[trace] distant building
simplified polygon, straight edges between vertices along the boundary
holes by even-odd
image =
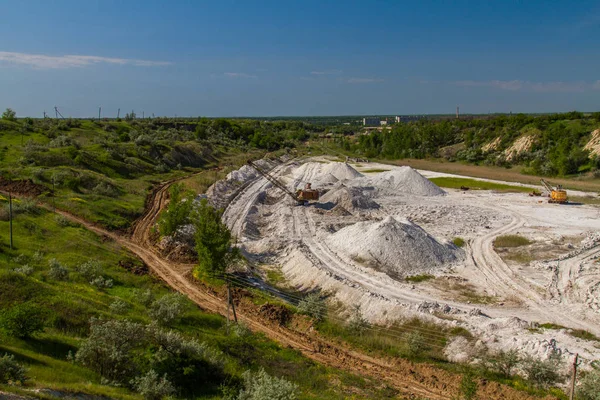
[[[372,117],[367,117],[363,118],[363,126],[379,126],[381,125],[381,121],[380,118]]]
[[[387,119],[385,120],[380,120],[380,125],[387,125],[388,123]]]

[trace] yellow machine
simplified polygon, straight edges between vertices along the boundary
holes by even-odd
[[[303,189],[298,189],[296,192],[297,200],[302,201],[315,200],[315,201],[319,200],[319,192],[316,190],[311,188],[311,183],[306,183],[305,188]]]
[[[319,192],[316,190],[311,188],[311,183],[306,183],[305,189],[298,189],[295,193],[291,191],[274,176],[269,173],[261,168],[251,160],[248,160],[247,164],[252,167],[275,186],[291,197],[296,201],[298,205],[307,205],[309,202],[309,200],[319,200]]]
[[[540,180],[542,184],[548,193],[549,203],[556,203],[563,204],[568,202],[567,192],[562,187],[562,185],[559,185],[555,188],[551,186],[548,182],[543,179]]]

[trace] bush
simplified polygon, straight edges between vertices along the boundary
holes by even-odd
[[[129,321],[106,321],[92,317],[90,324],[90,335],[82,344],[75,356],[76,362],[91,369],[112,382],[123,382],[134,374],[136,367],[134,361],[133,350],[146,340],[146,332],[143,325]]]
[[[465,243],[464,239],[459,237],[455,237],[452,242],[454,242],[452,243],[458,247],[462,247],[466,244]]]
[[[542,360],[529,356],[523,362],[522,368],[529,380],[539,387],[546,388],[552,385],[563,382],[564,378],[560,373],[561,362],[559,358],[555,356],[551,356],[548,360]]]
[[[90,281],[90,284],[101,290],[113,288],[113,280],[111,279],[105,278],[101,276],[99,276]]]
[[[427,344],[425,340],[420,333],[415,331],[410,333],[406,335],[406,340],[407,352],[409,356],[414,357],[418,357],[431,348]]]
[[[237,396],[237,400],[296,400],[297,385],[282,378],[272,377],[266,373],[262,367],[258,372],[254,373],[247,371],[243,373],[244,386]]]
[[[99,195],[110,197],[117,197],[121,194],[118,188],[108,182],[102,181],[92,188],[92,193]]]
[[[29,276],[33,274],[34,270],[35,269],[27,264],[26,264],[24,265],[23,265],[14,269],[13,271],[16,273],[22,274],[26,276]]]
[[[90,282],[103,274],[102,264],[96,259],[90,259],[80,265],[76,268],[77,272]]]
[[[521,361],[521,358],[517,350],[510,350],[506,352],[499,351],[491,355],[484,360],[484,366],[488,369],[493,372],[501,375],[508,378],[512,376],[514,369],[518,366]]]
[[[600,400],[600,371],[596,370],[594,371],[589,371],[584,374],[580,380],[576,393],[577,393],[577,400]]]
[[[16,112],[10,108],[8,108],[3,112],[2,116],[2,120],[3,119],[11,121],[15,121],[16,119]]]
[[[69,227],[77,227],[80,225],[77,223],[72,221],[68,218],[61,214],[57,214],[55,217],[55,221],[57,225],[64,228]]]
[[[317,293],[312,293],[305,297],[299,302],[297,307],[300,312],[309,316],[317,321],[320,321],[324,319],[327,311],[325,300]]]
[[[109,307],[111,311],[112,312],[116,314],[125,314],[129,309],[129,304],[121,299],[116,299],[115,301],[111,303],[110,307]]]
[[[359,305],[356,305],[353,310],[350,318],[347,325],[347,328],[351,333],[359,336],[363,334],[365,330],[369,328],[369,324],[367,320],[363,316]]]
[[[143,291],[140,290],[136,293],[138,293],[137,297],[140,303],[146,307],[150,307],[155,300],[155,298],[154,293],[149,289],[147,289]]]
[[[24,384],[28,379],[26,375],[27,371],[26,368],[21,365],[14,360],[14,356],[6,354],[0,357],[0,384],[13,384],[17,383]]]
[[[184,299],[182,295],[177,293],[172,294],[168,294],[153,302],[149,311],[149,316],[160,325],[165,326],[169,325],[179,318],[184,308]]]
[[[174,393],[175,389],[169,380],[167,379],[166,374],[161,377],[153,370],[151,370],[143,376],[138,377],[131,381],[131,384],[135,390],[139,393],[147,400],[160,400]]]
[[[28,338],[44,329],[45,325],[45,316],[43,312],[38,306],[28,303],[22,303],[5,310],[0,318],[0,327],[10,336],[21,338]]]
[[[69,276],[69,270],[54,258],[49,261],[50,268],[48,272],[48,276],[52,279],[56,280],[63,281],[67,280]]]

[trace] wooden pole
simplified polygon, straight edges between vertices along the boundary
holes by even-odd
[[[120,107],[118,110],[117,119],[119,119],[120,115]]]
[[[227,295],[228,299],[227,300],[227,334],[229,334],[230,313],[231,297],[231,293],[229,284],[228,282],[227,289]]]
[[[231,295],[229,296],[233,313],[234,321],[237,325],[238,321],[237,316],[235,308],[235,304],[234,303]],[[229,288],[228,289],[229,291]]]
[[[12,204],[12,196],[10,192],[9,194],[9,222],[10,242],[10,248],[12,251],[13,247],[13,226],[12,219],[13,221]]]
[[[572,377],[571,384],[570,396],[570,400],[574,400],[575,396],[575,388],[577,371],[578,363],[578,354],[576,354],[573,363]]]

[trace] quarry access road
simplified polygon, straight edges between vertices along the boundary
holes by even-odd
[[[456,395],[460,378],[456,375],[426,364],[414,364],[405,360],[391,360],[369,356],[355,351],[342,345],[325,340],[316,334],[312,335],[291,330],[269,321],[261,316],[257,310],[249,309],[238,309],[237,318],[253,331],[261,333],[283,346],[291,347],[301,352],[306,357],[324,365],[360,375],[367,376],[394,387],[405,398],[426,398],[432,400],[450,400]],[[226,301],[212,290],[194,282],[190,275],[189,265],[164,260],[150,243],[150,230],[154,224],[156,218],[167,203],[169,186],[176,181],[171,181],[157,187],[150,195],[144,216],[138,220],[134,227],[131,237],[107,230],[68,212],[57,209],[56,212],[101,236],[109,238],[136,254],[155,274],[172,288],[185,295],[204,310],[226,316],[227,312]],[[507,387],[491,382],[484,385],[481,392],[489,392],[491,399],[506,399],[522,400],[534,398]]]

